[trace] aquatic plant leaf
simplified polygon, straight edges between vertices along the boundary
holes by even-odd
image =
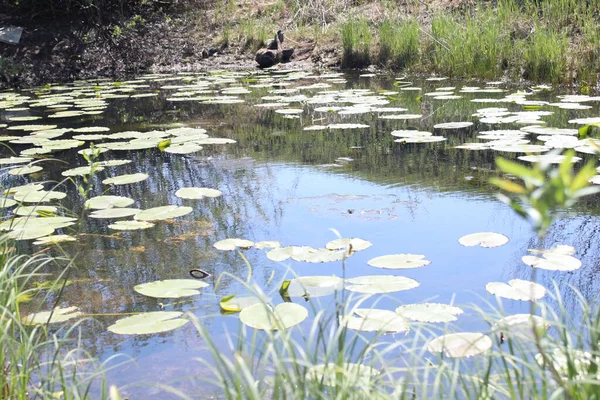
[[[152,228],[155,224],[150,222],[142,221],[135,221],[129,220],[127,221],[118,221],[112,224],[108,225],[108,227],[115,230],[126,231],[145,229]]]
[[[492,348],[492,341],[489,337],[479,333],[455,333],[441,336],[429,342],[427,346],[427,350],[432,353],[441,353],[443,352],[446,357],[453,358],[471,357],[487,351]]]
[[[143,181],[147,179],[150,175],[143,173],[136,173],[134,174],[130,174],[122,175],[106,179],[101,182],[104,184],[108,184],[121,185],[135,183]]]
[[[74,237],[69,235],[61,234],[59,235],[54,235],[42,237],[38,238],[37,240],[32,243],[35,245],[51,245],[66,242],[72,242],[78,240]]]
[[[410,324],[403,316],[399,315],[393,311],[377,309],[354,309],[353,312],[359,316],[349,316],[343,317],[341,323],[347,326],[347,328],[355,330],[372,332],[374,331],[391,333],[408,332]]]
[[[347,290],[354,292],[369,294],[388,293],[409,290],[418,287],[419,283],[412,279],[400,276],[382,275],[372,275],[347,279],[348,286],[345,286]]]
[[[568,158],[564,155],[550,154],[542,154],[544,155],[539,155],[519,156],[518,159],[529,162],[536,163],[541,163],[560,164]],[[575,163],[581,160],[581,158],[574,156],[569,159],[570,163]]]
[[[266,257],[271,260],[276,262],[280,262],[289,259],[293,254],[294,249],[290,246],[286,247],[283,247],[275,248],[266,253]]]
[[[543,286],[534,282],[518,279],[511,279],[508,284],[501,282],[491,282],[486,285],[486,290],[493,295],[499,296],[500,297],[514,300],[533,301],[540,299],[545,296],[546,290]]]
[[[100,209],[89,214],[90,219],[91,218],[104,219],[119,218],[132,216],[140,212],[142,210],[135,208],[128,208],[114,208]]]
[[[102,167],[110,167],[119,166],[131,163],[133,161],[129,160],[110,160],[106,161],[100,161],[96,164]],[[103,147],[98,149],[103,150]]]
[[[73,132],[82,133],[91,133],[102,132],[106,132],[110,131],[110,128],[106,127],[96,126],[91,126],[87,127],[82,127],[73,129]]]
[[[131,198],[120,196],[114,196],[106,195],[104,196],[97,196],[89,199],[84,203],[85,208],[92,209],[106,209],[116,207],[127,207],[135,202]]]
[[[134,216],[134,220],[147,221],[152,221],[170,219],[183,216],[189,214],[194,210],[191,207],[183,206],[167,205],[169,206],[164,206],[156,207],[144,210]]]
[[[573,246],[567,245],[556,245],[556,246],[550,249],[528,249],[529,252],[533,254],[550,254],[548,253],[556,254],[571,255],[575,254],[576,250]]]
[[[377,369],[363,364],[347,363],[340,365],[333,363],[319,364],[307,369],[306,376],[306,380],[318,382],[329,387],[344,387],[348,386],[369,388],[372,387],[374,379],[381,373]]]
[[[203,149],[203,147],[193,142],[189,142],[189,143],[180,144],[176,145],[172,145],[164,149],[164,152],[168,153],[177,154],[189,154],[197,152]]]
[[[254,242],[245,239],[233,238],[229,238],[217,242],[213,244],[216,249],[226,251],[232,251],[238,248],[247,249],[253,246]]]
[[[245,308],[257,304],[265,302],[259,298],[255,296],[244,296],[230,295],[224,297],[220,299],[219,304],[222,310],[228,312],[236,313],[241,311]]]
[[[36,165],[31,166],[19,167],[12,169],[11,169],[7,172],[11,175],[25,175],[35,173],[40,171],[43,170],[43,167]]]
[[[21,157],[16,157],[10,156],[12,157],[4,158],[0,158],[0,165],[6,165],[15,164],[28,163],[33,160],[33,158]]]
[[[117,320],[114,324],[107,327],[108,331],[118,334],[148,334],[164,332],[176,329],[186,324],[189,320],[181,318],[183,312],[167,311],[153,311],[139,314]]]
[[[61,173],[62,176],[80,176],[89,175],[93,173],[102,171],[104,168],[100,166],[96,165],[91,166],[91,165],[87,166],[78,167],[66,170]]]
[[[66,195],[66,193],[54,191],[32,190],[26,191],[19,191],[14,194],[13,198],[18,201],[26,203],[37,203],[63,199]]]
[[[51,235],[55,230],[55,228],[48,226],[32,226],[30,227],[19,227],[12,230],[6,234],[6,237],[16,240],[26,240],[35,239],[46,236]]]
[[[23,217],[19,217],[7,220],[0,224],[0,230],[32,229],[36,227],[50,226],[55,229],[61,228],[73,225],[78,220],[75,218],[56,216],[39,218]]]
[[[343,238],[337,239],[331,241],[326,244],[326,248],[330,250],[344,250],[350,247],[352,251],[361,251],[366,249],[373,245],[371,242],[358,238]]]
[[[187,279],[169,279],[167,280],[156,281],[137,285],[133,288],[136,292],[149,297],[160,298],[178,298],[196,295],[201,293],[197,289],[208,287],[208,283],[199,280]]]
[[[268,304],[261,303],[249,306],[241,311],[239,316],[241,321],[246,325],[256,329],[267,330],[276,330],[285,329],[298,324],[305,320],[308,316],[308,312],[306,308],[300,305],[293,303],[284,303],[277,305],[274,309]]]
[[[557,271],[571,271],[579,269],[582,264],[580,260],[570,255],[547,253],[543,254],[542,258],[534,256],[523,256],[522,261],[526,264],[535,268]]]
[[[315,249],[311,247],[307,246],[293,246],[292,259],[296,261],[303,262],[319,263],[328,262],[339,261],[343,259],[346,255],[345,251],[334,251],[324,248]]]
[[[209,197],[214,198],[218,197],[222,195],[221,191],[216,189],[195,187],[185,187],[176,191],[175,195],[180,198],[187,199],[200,199],[204,197]]]
[[[474,124],[471,122],[450,122],[448,123],[442,123],[434,125],[435,130],[436,129],[447,129],[445,130],[452,129],[462,129],[467,128],[472,126]]]
[[[537,330],[539,335],[542,336],[549,329],[550,324],[541,317],[536,315],[526,314],[514,314],[502,318],[492,325],[492,332],[501,332],[505,337],[516,338],[535,339],[535,335],[533,329]]]
[[[436,303],[420,303],[418,304],[410,304],[401,306],[396,308],[395,312],[410,320],[421,322],[435,323],[442,322],[451,322],[457,320],[457,316],[463,313],[462,309],[458,307],[446,304]]]
[[[327,296],[343,289],[344,283],[343,279],[335,276],[305,276],[292,279],[283,292],[290,297],[303,297],[307,298]]]
[[[74,306],[70,307],[63,308],[57,307],[52,311],[45,311],[32,314],[28,315],[23,318],[23,323],[27,325],[31,325],[53,323],[58,323],[66,321],[70,319],[79,317],[83,315],[83,313],[79,312],[77,307]]]
[[[17,201],[14,200],[9,198],[4,197],[0,197],[0,208],[8,208],[13,206],[17,204]]]
[[[430,261],[424,259],[425,255],[407,254],[395,254],[391,255],[387,255],[374,258],[368,261],[368,265],[378,268],[391,269],[406,269],[423,267],[431,263]]]
[[[357,124],[349,123],[340,123],[336,124],[332,124],[328,125],[328,129],[354,129],[367,128],[371,127],[369,125],[361,124],[355,123]]]
[[[260,250],[266,248],[277,248],[281,247],[281,243],[277,241],[262,241],[258,242],[255,242],[254,245],[255,248]]]
[[[48,216],[57,212],[58,211],[57,207],[51,206],[21,206],[14,209],[13,212],[15,215],[22,216]]]
[[[470,247],[480,245],[481,247],[490,248],[498,247],[508,243],[509,239],[504,235],[492,232],[480,232],[463,236],[459,239],[459,243],[464,246]]]

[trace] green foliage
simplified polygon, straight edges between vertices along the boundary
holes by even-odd
[[[525,47],[523,55],[525,71],[525,78],[537,81],[547,81],[556,82],[568,80],[564,75],[568,74],[567,65],[567,55],[569,51],[569,44],[566,35],[563,33],[539,27],[531,36],[524,45]]]
[[[583,196],[600,192],[600,187],[589,187],[589,179],[596,174],[594,163],[589,161],[575,174],[572,161],[575,152],[571,150],[565,153],[565,158],[556,169],[551,164],[537,163],[530,167],[498,157],[496,163],[500,170],[521,180],[523,185],[507,179],[493,178],[489,181],[509,195],[498,195],[499,199],[506,203],[520,216],[531,221],[539,236],[543,236],[555,217],[556,213],[560,210],[573,206],[577,200]]]
[[[384,65],[388,65],[394,68],[403,69],[419,61],[419,52],[420,42],[419,44],[420,28],[418,22],[413,18],[404,20],[397,21],[386,19],[379,25],[379,38],[380,42],[379,51],[379,62]]]
[[[372,36],[368,22],[366,18],[363,17],[359,18],[352,18],[343,23],[342,28],[342,40],[343,48],[342,67],[364,67],[370,63],[370,56]]]

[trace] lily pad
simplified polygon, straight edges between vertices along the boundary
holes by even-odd
[[[513,314],[505,317],[497,321],[492,327],[492,331],[496,332],[500,332],[505,336],[513,338],[517,337],[530,339],[535,338],[533,329],[535,328],[540,334],[544,334],[546,330],[550,327],[549,323],[539,316],[528,314]]]
[[[343,279],[335,276],[304,276],[295,278],[289,281],[287,286],[284,290],[284,285],[282,285],[282,289],[285,294],[290,297],[302,297],[307,298],[327,296],[343,289],[344,283]]]
[[[0,197],[0,208],[9,208],[17,204],[17,201],[14,200],[9,198],[4,197]]]
[[[150,176],[144,173],[136,173],[134,174],[130,174],[118,176],[106,179],[101,182],[104,184],[108,184],[121,185],[135,183],[146,180]]]
[[[85,203],[85,207],[89,209],[107,209],[115,207],[127,207],[135,202],[133,199],[126,197],[105,195],[107,196],[98,196],[88,199]]]
[[[533,301],[540,299],[545,296],[546,290],[543,286],[534,282],[518,279],[511,279],[508,284],[501,282],[491,282],[486,285],[486,290],[492,294],[500,297],[514,300]]]
[[[165,206],[156,207],[144,210],[134,216],[134,220],[145,221],[150,221],[170,219],[186,215],[192,212],[194,210],[190,207],[182,206],[169,205]]]
[[[474,124],[471,122],[450,122],[448,123],[442,123],[434,125],[435,130],[436,129],[447,129],[445,130],[454,129],[462,129],[467,128],[472,126]]]
[[[337,239],[331,241],[326,244],[326,248],[330,250],[344,250],[349,248],[353,251],[361,251],[366,249],[373,245],[371,242],[358,238],[343,238]]]
[[[462,309],[458,307],[446,304],[434,303],[421,303],[419,304],[410,304],[401,306],[395,309],[396,313],[408,319],[415,321],[432,323],[445,322],[451,322],[457,320],[457,316],[463,313]]]
[[[12,175],[25,175],[35,173],[40,171],[43,170],[43,167],[35,165],[34,166],[30,166],[20,167],[12,169],[11,169],[7,172]]]
[[[216,249],[226,251],[232,251],[238,248],[247,249],[253,246],[254,242],[245,239],[233,238],[229,238],[217,242],[213,244]]]
[[[37,215],[46,216],[56,213],[58,209],[53,206],[21,206],[14,209],[13,212],[15,215],[22,216],[39,216]]]
[[[66,193],[54,191],[32,190],[26,191],[19,191],[14,194],[14,199],[21,202],[28,203],[37,203],[63,199],[66,195]]]
[[[533,254],[556,254],[571,255],[575,254],[576,250],[573,246],[567,245],[556,245],[556,246],[550,249],[528,249],[529,252]]]
[[[213,198],[218,197],[222,195],[221,191],[214,189],[209,188],[189,187],[185,187],[176,191],[175,195],[180,198],[187,199],[200,199],[204,197],[209,197]]]
[[[45,311],[32,314],[28,315],[23,318],[23,322],[27,325],[31,325],[53,323],[58,323],[66,321],[70,319],[79,317],[83,315],[83,313],[79,312],[77,307],[74,306],[70,307],[63,308],[57,307],[52,311]]]
[[[107,329],[112,332],[118,334],[148,334],[164,332],[176,329],[186,324],[189,320],[181,318],[183,312],[167,311],[155,311],[151,312],[147,312],[117,320],[114,324],[109,326]]]
[[[6,234],[7,237],[16,240],[28,240],[35,239],[49,235],[51,235],[55,230],[55,228],[48,226],[32,226],[30,227],[17,228],[12,230]]]
[[[300,305],[293,303],[284,303],[277,305],[274,309],[268,304],[261,303],[252,305],[244,309],[240,313],[240,320],[246,325],[256,329],[267,330],[276,330],[285,329],[298,324],[305,320],[308,316],[308,312],[306,308]]]
[[[535,268],[557,271],[571,271],[579,269],[582,264],[580,260],[572,256],[563,254],[545,253],[542,257],[530,256],[523,256],[522,261],[526,264]]]
[[[134,230],[147,229],[152,227],[156,224],[150,222],[142,221],[134,221],[128,220],[130,221],[118,221],[112,224],[108,225],[108,227],[115,230],[128,231]]]
[[[62,176],[80,176],[89,175],[96,172],[102,171],[104,168],[100,166],[96,165],[89,165],[91,166],[86,166],[78,167],[66,170],[61,173]]]
[[[408,254],[396,254],[392,255],[389,255],[377,257],[368,261],[368,265],[378,268],[391,269],[404,269],[417,268],[425,266],[431,263],[429,262],[431,261],[423,259],[426,257],[424,255]]]
[[[492,248],[501,246],[508,243],[509,239],[504,235],[492,232],[481,232],[479,233],[475,233],[463,236],[459,239],[459,243],[464,246],[470,247],[479,245],[485,248]]]
[[[99,219],[107,219],[127,217],[132,216],[140,212],[140,209],[132,208],[109,208],[107,209],[101,209],[90,213],[89,217]]]
[[[37,240],[32,243],[35,245],[51,245],[66,242],[72,242],[78,240],[74,237],[69,235],[61,234],[59,235],[54,235],[42,237],[38,238]]]
[[[222,310],[233,313],[242,311],[244,309],[253,305],[264,302],[261,299],[255,296],[242,296],[231,295],[223,297],[221,300],[220,298],[219,304]]]
[[[266,248],[277,248],[281,247],[281,243],[278,241],[262,241],[258,242],[255,242],[254,245],[255,248],[260,250]]]
[[[441,336],[429,342],[427,348],[430,353],[441,353],[443,352],[446,357],[453,358],[471,357],[482,353],[491,349],[493,343],[489,337],[480,333],[455,333]]]
[[[408,332],[409,328],[409,323],[403,316],[399,315],[393,311],[376,309],[354,309],[353,312],[359,316],[348,316],[343,319],[343,323],[350,329],[362,331],[373,331],[394,333],[403,332]]]
[[[133,288],[136,292],[146,296],[157,298],[178,298],[196,295],[201,293],[196,289],[198,289],[210,286],[206,282],[190,279],[167,279],[169,280],[156,281],[137,285]]]
[[[355,292],[369,294],[388,293],[409,290],[418,287],[419,283],[412,279],[400,276],[382,275],[372,275],[347,279],[348,286],[345,286],[347,290]]]

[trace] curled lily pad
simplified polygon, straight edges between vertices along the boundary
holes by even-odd
[[[213,198],[218,197],[222,195],[221,191],[214,189],[208,188],[190,187],[186,187],[180,189],[176,191],[175,195],[180,198],[187,199],[200,199],[204,197],[209,197]]]
[[[140,212],[140,209],[132,208],[109,208],[107,209],[102,209],[92,212],[89,216],[90,218],[103,219],[119,218],[132,216]]]
[[[37,240],[32,243],[35,245],[51,245],[66,242],[72,242],[78,240],[74,237],[69,235],[60,234],[62,235],[54,235],[42,237],[38,238]]]
[[[523,256],[522,261],[526,264],[535,268],[557,271],[571,271],[579,269],[582,264],[580,260],[572,256],[563,254],[545,253],[542,257],[530,256]]]
[[[140,314],[117,320],[114,324],[109,326],[107,329],[112,332],[118,334],[149,334],[169,331],[181,327],[190,321],[182,318],[183,312],[165,311],[155,311]]]
[[[58,323],[66,321],[70,319],[79,317],[83,315],[81,312],[79,312],[77,307],[74,306],[70,307],[63,308],[57,307],[52,311],[45,311],[31,314],[23,318],[23,322],[27,325],[31,325],[53,323]]]
[[[481,232],[479,233],[475,233],[463,236],[459,239],[459,243],[464,246],[475,246],[480,245],[481,247],[490,248],[501,246],[508,243],[509,239],[504,235],[492,232]]]
[[[440,322],[449,322],[457,320],[456,316],[461,314],[464,312],[461,308],[446,304],[434,303],[421,303],[419,304],[410,304],[401,306],[396,309],[396,313],[406,318],[414,321],[435,323]]]
[[[340,239],[336,239],[331,241],[326,244],[326,248],[330,250],[342,250],[346,249],[351,248],[352,251],[361,251],[369,248],[372,244],[371,242],[358,238],[342,238]]]
[[[259,303],[265,302],[259,298],[255,296],[242,296],[230,295],[224,297],[220,299],[219,304],[222,310],[233,313],[241,311],[246,308]]]
[[[300,323],[308,317],[308,312],[306,308],[300,305],[293,303],[284,303],[277,305],[274,309],[268,304],[261,303],[252,305],[244,309],[240,313],[240,320],[246,325],[256,329],[267,330],[278,330],[285,329]]]
[[[355,292],[368,294],[387,293],[409,290],[419,286],[418,282],[412,279],[400,276],[380,275],[373,275],[371,276],[364,276],[347,279],[348,286],[345,286],[347,290]]]
[[[480,333],[455,333],[441,336],[429,342],[427,348],[430,353],[441,353],[443,352],[446,357],[453,358],[471,357],[482,353],[489,350],[492,346],[492,340],[487,336]]]
[[[170,205],[166,206],[156,207],[144,210],[134,216],[134,220],[145,221],[150,221],[170,219],[186,215],[192,212],[194,210],[190,207]]]
[[[168,280],[157,281],[136,285],[134,288],[135,291],[143,295],[156,298],[178,298],[196,295],[201,293],[197,289],[208,287],[208,284],[199,280],[187,279],[170,279]]]
[[[492,294],[501,297],[515,300],[532,301],[540,299],[545,296],[546,290],[543,286],[534,282],[517,279],[513,279],[508,282],[508,284],[501,282],[491,282],[486,285],[486,290]]]
[[[368,388],[372,386],[374,380],[380,373],[377,369],[363,364],[345,363],[341,365],[334,363],[314,365],[308,369],[306,375],[306,379],[318,382],[322,382],[324,386],[335,387],[341,385],[343,388],[349,384],[355,387],[363,387]]]
[[[150,175],[143,173],[137,173],[135,174],[130,174],[118,176],[106,179],[101,182],[104,184],[108,184],[121,185],[135,183],[146,180]]]
[[[244,239],[232,238],[228,238],[230,239],[225,239],[217,242],[213,244],[216,249],[226,251],[232,251],[238,248],[247,249],[253,246],[254,242]]]
[[[128,220],[130,221],[118,221],[108,226],[110,228],[116,230],[126,231],[133,230],[147,229],[152,227],[156,224],[150,222],[142,221],[134,221]]]
[[[350,316],[343,318],[343,323],[350,329],[362,331],[368,331],[391,332],[395,333],[402,332],[408,332],[409,328],[409,323],[403,316],[399,315],[393,311],[376,309],[356,309],[352,311],[359,316],[358,317]]]
[[[306,276],[302,277],[298,277],[289,281],[287,285],[283,284],[281,289],[288,297],[303,297],[307,298],[312,297],[320,297],[332,294],[343,289],[344,283],[343,279],[335,276]]]
[[[133,199],[126,197],[105,195],[107,196],[98,196],[88,199],[85,203],[85,207],[89,209],[107,209],[115,207],[127,207],[135,202]]]
[[[390,269],[404,269],[417,268],[425,266],[431,263],[429,262],[431,261],[423,259],[426,257],[424,255],[408,254],[396,254],[392,255],[389,255],[377,257],[368,261],[368,265],[379,268]]]
[[[32,166],[28,166],[11,169],[7,172],[12,175],[25,175],[35,173],[40,171],[43,170],[43,167],[36,165]]]

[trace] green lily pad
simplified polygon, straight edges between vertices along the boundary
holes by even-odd
[[[198,289],[210,286],[206,283],[198,280],[188,279],[171,279],[167,280],[157,281],[136,285],[134,288],[135,291],[143,295],[156,298],[178,298],[196,295],[201,293],[196,289]]]
[[[347,290],[355,292],[369,294],[388,293],[409,290],[418,287],[419,283],[412,279],[400,276],[382,275],[373,275],[371,276],[364,276],[347,279],[348,286],[345,286]]]
[[[396,313],[406,318],[414,321],[434,323],[443,322],[451,322],[457,320],[456,316],[462,314],[463,310],[457,307],[446,304],[434,303],[421,303],[419,304],[410,304],[401,306],[396,309]]]
[[[15,186],[8,189],[3,192],[5,194],[16,194],[14,193],[20,192],[24,193],[28,191],[37,191],[42,190],[44,186],[42,184],[36,183],[30,183],[25,185]]]
[[[486,290],[492,294],[500,297],[514,300],[533,301],[538,300],[544,297],[546,293],[546,289],[541,285],[534,282],[518,279],[511,279],[508,284],[501,282],[491,282],[486,285]]]
[[[222,310],[228,312],[234,313],[239,312],[246,308],[259,303],[265,302],[259,298],[255,296],[242,296],[230,295],[224,297],[220,299],[219,304]]]
[[[57,213],[57,207],[51,206],[21,206],[14,209],[13,212],[15,215],[22,216],[46,216]]]
[[[204,148],[202,146],[193,142],[189,142],[187,143],[179,144],[170,146],[164,149],[165,153],[180,154],[191,154],[199,151]]]
[[[349,248],[353,251],[361,251],[366,249],[373,245],[371,242],[358,238],[343,238],[337,239],[331,241],[326,244],[326,248],[330,250],[344,250]]]
[[[55,191],[33,190],[20,191],[22,190],[16,192],[13,196],[15,200],[26,203],[37,203],[63,199],[66,195],[66,193]]]
[[[464,246],[475,246],[479,245],[486,248],[492,248],[504,245],[509,241],[508,237],[504,236],[504,235],[492,232],[482,232],[478,233],[475,233],[463,236],[459,239],[459,243]]]
[[[88,199],[85,203],[85,208],[92,209],[106,209],[116,207],[122,208],[127,207],[134,203],[133,199],[126,197],[105,195],[107,196],[98,196]]]
[[[4,197],[0,197],[0,208],[8,208],[13,206],[17,204],[17,201],[14,200],[9,198]]]
[[[52,217],[37,218],[25,217],[19,217],[7,220],[0,224],[0,230],[13,230],[32,229],[36,227],[41,227],[48,226],[56,229],[71,226],[78,220],[76,218],[52,216]]]
[[[487,351],[492,348],[492,341],[489,337],[479,333],[455,333],[441,336],[429,342],[427,348],[430,353],[444,353],[445,356],[451,358],[456,358],[471,357]]]
[[[285,303],[277,305],[274,309],[268,304],[261,303],[252,305],[242,310],[239,316],[241,321],[246,325],[256,329],[267,330],[276,330],[285,329],[298,324],[305,320],[308,316],[308,312],[306,308],[300,305],[293,303]]]
[[[6,158],[0,158],[0,165],[6,165],[15,164],[28,163],[33,160],[33,158],[21,157],[11,157],[13,156]]]
[[[74,306],[70,307],[63,308],[57,307],[52,311],[45,311],[32,314],[28,315],[23,318],[23,322],[27,325],[31,325],[53,323],[58,323],[66,321],[70,319],[79,317],[83,315],[83,313],[79,312],[77,307]]]
[[[307,298],[327,296],[343,289],[344,285],[343,279],[335,276],[305,276],[292,279],[283,291],[288,297],[303,297]]]
[[[51,245],[66,242],[70,242],[78,240],[74,237],[69,235],[62,234],[60,235],[54,235],[42,237],[38,238],[37,240],[32,243],[35,245]]]
[[[186,187],[180,189],[176,191],[175,195],[180,198],[187,199],[200,199],[204,197],[209,197],[213,198],[221,196],[223,194],[219,190],[215,189],[208,188],[190,187]]]
[[[192,212],[194,210],[190,207],[182,206],[169,205],[165,206],[156,207],[144,210],[134,216],[134,220],[145,221],[152,221],[170,219],[186,215]]]
[[[426,257],[424,255],[406,254],[396,254],[392,255],[389,255],[377,257],[368,261],[368,265],[378,268],[391,269],[404,269],[417,268],[425,266],[431,263],[429,262],[431,261],[423,259]]]
[[[66,170],[61,173],[62,176],[80,176],[89,175],[96,172],[102,171],[104,168],[100,166],[96,165],[93,166],[89,165],[90,166],[86,166],[78,167]]]
[[[359,316],[350,316],[344,317],[343,322],[349,329],[372,332],[373,331],[391,333],[408,332],[409,328],[409,323],[403,316],[399,315],[393,311],[376,309],[356,309],[352,311]]]
[[[233,238],[229,238],[217,242],[213,244],[216,249],[226,251],[232,251],[238,248],[247,249],[253,246],[254,242],[244,239]]]
[[[101,209],[90,213],[89,217],[99,219],[107,219],[127,217],[132,216],[140,212],[140,209],[132,208],[109,208],[107,209]]]
[[[35,173],[40,171],[43,170],[43,167],[36,165],[32,166],[28,166],[11,169],[7,172],[12,175],[25,175]]]
[[[118,334],[149,334],[165,332],[179,328],[190,321],[182,318],[183,312],[167,311],[156,311],[152,312],[147,312],[117,320],[114,324],[106,328],[111,332]]]
[[[143,173],[137,173],[135,174],[130,174],[118,176],[106,179],[101,182],[104,184],[108,184],[121,185],[135,183],[146,180],[150,175]]]
[[[28,240],[35,239],[49,235],[50,235],[56,230],[50,226],[34,226],[30,227],[17,228],[12,230],[6,234],[6,237],[16,240]]]
[[[118,221],[114,223],[109,225],[108,227],[115,230],[127,231],[134,230],[147,229],[152,227],[156,224],[150,222],[142,221],[134,221],[128,220],[130,221]]]

